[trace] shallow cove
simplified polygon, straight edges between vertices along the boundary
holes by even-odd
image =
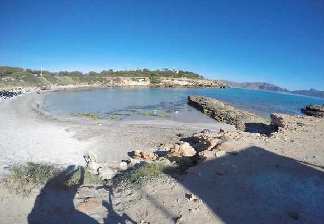
[[[228,102],[234,106],[256,113],[263,116],[267,116],[271,113],[276,112],[292,114],[300,114],[300,109],[308,104],[324,104],[324,99],[282,93],[232,88],[226,89],[200,88],[196,89],[190,88],[107,88],[103,89],[79,90],[53,92],[45,96],[43,107],[46,111],[54,115],[61,116],[78,116],[83,115],[95,118],[99,118],[115,120],[140,120],[163,119],[173,120],[183,122],[211,122],[211,120],[186,104],[188,95],[199,95],[211,97]]]

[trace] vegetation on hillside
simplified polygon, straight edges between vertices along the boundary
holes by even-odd
[[[122,77],[147,77],[154,83],[158,83],[161,77],[178,78],[186,77],[187,78],[199,79],[204,78],[198,74],[191,72],[187,71],[166,69],[159,70],[155,70],[143,69],[133,70],[115,71],[111,69],[109,70],[104,70],[100,72],[96,72],[92,71],[85,73],[78,71],[63,71],[55,72],[27,69],[16,67],[0,66],[0,87],[20,86],[24,87],[25,86],[37,86],[38,87],[50,85],[65,85],[88,84],[102,83],[103,85],[107,80],[107,78]]]

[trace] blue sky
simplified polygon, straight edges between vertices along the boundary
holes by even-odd
[[[200,73],[209,78],[243,81],[265,81],[293,89],[310,88],[324,89],[324,0],[318,0],[236,0],[160,0],[57,0],[53,1],[37,0],[0,0],[0,64],[33,68],[38,69],[41,65],[48,70],[79,70],[83,71],[107,69],[166,68],[184,69]]]

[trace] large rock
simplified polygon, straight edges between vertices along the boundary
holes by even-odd
[[[308,106],[304,106],[306,107],[302,109],[302,112],[306,115],[322,118],[324,117],[324,105],[306,105]]]
[[[181,139],[186,142],[187,142],[198,152],[204,151],[207,150],[211,150],[216,147],[216,146],[222,142],[222,140],[221,138],[223,137],[224,133],[216,132],[211,131],[207,129],[204,130],[198,133],[196,133],[189,137]]]
[[[109,180],[113,178],[116,174],[116,171],[107,165],[108,164],[98,163],[96,160],[95,155],[89,152],[83,156],[85,160],[86,164],[86,167],[90,173],[94,175],[98,175],[102,180]]]
[[[291,130],[296,130],[304,126],[303,122],[306,120],[304,119],[308,120],[303,116],[295,116],[286,114],[274,113],[272,114],[271,115],[271,124],[278,129],[281,130],[285,129],[286,130],[290,129]]]
[[[247,129],[253,126],[253,124],[263,123],[266,124],[267,120],[254,114],[246,111],[239,110],[228,104],[222,102],[218,100],[212,98],[201,96],[188,96],[188,105],[192,106],[207,115],[219,122],[222,122],[233,125],[237,128],[244,131],[248,131]]]
[[[275,126],[279,128],[284,128],[288,126],[289,122],[286,115],[284,114],[277,113],[273,113],[272,115],[271,113],[271,123]]]
[[[188,142],[182,142],[179,144],[175,144],[173,148],[170,149],[170,153],[172,156],[183,157],[191,157],[195,156],[197,152],[196,151]]]

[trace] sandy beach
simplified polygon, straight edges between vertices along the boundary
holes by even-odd
[[[123,159],[127,158],[127,152],[135,149],[148,150],[152,150],[152,147],[167,141],[173,141],[177,133],[187,134],[207,128],[217,130],[220,128],[226,129],[231,128],[229,125],[217,123],[182,123],[171,121],[93,121],[85,119],[65,119],[51,116],[40,110],[43,96],[35,93],[28,94],[4,101],[0,105],[0,150],[1,154],[0,161],[1,172],[5,172],[6,168],[11,164],[19,162],[44,162],[56,164],[67,165],[73,164],[78,165],[84,165],[83,157],[84,153],[89,152],[94,153],[99,161],[110,163],[114,162],[118,163]]]

